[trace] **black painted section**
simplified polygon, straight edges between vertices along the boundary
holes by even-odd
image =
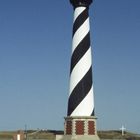
[[[73,36],[75,33],[81,25],[85,22],[89,15],[88,16],[88,11],[86,8],[77,18],[74,23],[73,28]]]
[[[91,115],[91,116],[95,116],[95,110],[93,108],[93,111]]]
[[[81,102],[83,100],[90,90],[92,86],[92,66],[86,74],[77,85],[72,92],[69,98],[68,105],[68,111],[67,115],[70,116],[71,114],[75,109]]]
[[[73,53],[71,59],[71,68],[70,72],[72,72],[73,69],[78,62],[84,55],[86,53],[90,46],[90,33],[88,33],[83,40],[82,40]]]

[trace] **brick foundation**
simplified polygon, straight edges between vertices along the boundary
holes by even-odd
[[[66,124],[66,133],[67,135],[71,135],[72,133],[72,121],[67,121]]]
[[[65,132],[64,130],[65,135],[95,135],[97,134],[96,129],[96,118],[92,117],[66,117],[65,120]]]
[[[75,132],[76,130],[76,135],[84,135],[84,128],[85,126],[84,121],[78,121],[80,120],[76,121],[75,130],[76,128]]]
[[[93,121],[88,121],[88,134],[91,135],[95,135],[95,122]]]

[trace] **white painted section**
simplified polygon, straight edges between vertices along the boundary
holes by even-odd
[[[72,113],[71,116],[90,116],[91,115],[94,108],[94,104],[93,100],[94,102],[93,89],[93,85],[92,87],[88,94],[87,95],[77,107]]]
[[[70,89],[69,93],[70,92],[69,94],[71,94],[71,93],[75,87],[84,76],[88,71],[90,68],[92,64],[91,51],[91,46],[85,54],[76,65],[73,70],[70,76]]]
[[[80,14],[87,8],[84,7],[77,7],[74,12],[74,21],[72,22],[76,22],[75,21]]]
[[[87,18],[87,19],[80,27],[75,33],[73,37],[72,48],[72,54],[76,48],[83,39],[88,33],[90,29],[89,26],[89,18]]]
[[[20,140],[20,134],[17,134],[17,140]]]

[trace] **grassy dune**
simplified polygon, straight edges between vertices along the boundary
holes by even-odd
[[[140,135],[129,132],[125,132],[124,136],[122,136],[121,131],[113,130],[109,130],[111,131],[98,131],[98,134],[101,139],[119,139],[134,140],[140,140]],[[47,130],[29,130],[28,129],[27,134],[28,139],[40,139],[55,140],[55,136],[59,134],[63,134],[63,131]],[[0,140],[5,139],[12,139],[13,137],[17,132],[18,131],[12,131],[8,132],[0,132]]]

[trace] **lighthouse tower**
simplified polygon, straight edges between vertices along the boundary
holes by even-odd
[[[99,138],[97,134],[96,125],[96,118],[94,112],[95,109],[94,102],[93,84],[92,79],[92,58],[91,54],[90,35],[90,34],[89,13],[88,15],[89,6],[92,2],[92,0],[69,0],[72,5],[74,9],[73,33],[72,44],[71,68],[70,69],[70,86],[68,104],[68,108],[67,117],[65,117],[65,126],[64,135],[63,139],[68,140],[99,140]]]

